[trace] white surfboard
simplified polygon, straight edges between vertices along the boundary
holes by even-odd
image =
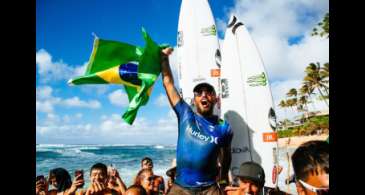
[[[221,59],[216,27],[212,13],[209,4],[207,0],[182,0],[179,18],[177,42],[177,59],[179,83],[179,93],[188,104],[191,104],[193,99],[193,88],[198,84],[202,82],[206,82],[210,84],[215,88],[217,95],[219,95],[220,57]],[[219,115],[218,103],[215,109],[215,114]]]
[[[231,172],[234,176],[238,173],[241,163],[248,161],[254,161],[259,163],[264,168],[265,174],[265,186],[271,187],[275,187],[277,183],[277,173],[274,167],[277,163],[277,147],[276,120],[275,113],[273,109],[273,103],[271,91],[264,65],[256,46],[244,24],[238,21],[236,17],[232,16],[227,27],[223,44],[222,49],[221,85],[222,89],[221,106],[222,115],[230,124],[234,132],[232,143],[232,153]]]

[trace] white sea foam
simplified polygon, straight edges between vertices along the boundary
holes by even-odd
[[[65,145],[63,144],[39,144],[35,146],[37,147],[35,148],[46,148],[50,147],[52,148],[59,147],[57,148],[65,147]]]
[[[90,146],[83,146],[78,149],[83,150],[97,150],[102,149],[100,147]]]
[[[155,145],[154,148],[159,149],[164,149],[165,147],[161,145]]]

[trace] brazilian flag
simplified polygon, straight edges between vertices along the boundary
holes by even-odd
[[[161,72],[160,65],[160,53],[162,49],[167,47],[167,45],[157,45],[151,38],[142,27],[142,34],[145,41],[145,47],[140,47],[121,42],[100,39],[96,37],[95,39],[92,53],[84,75],[70,80],[67,82],[71,85],[96,84],[123,84],[129,100],[129,105],[127,110],[122,117],[128,124],[132,124],[136,117],[139,107],[145,105],[148,101],[153,85]]]

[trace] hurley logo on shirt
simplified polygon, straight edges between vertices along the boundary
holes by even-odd
[[[201,133],[197,131],[194,131],[190,125],[188,128],[188,132],[193,136],[201,140],[206,142],[218,144],[218,137],[208,136]]]

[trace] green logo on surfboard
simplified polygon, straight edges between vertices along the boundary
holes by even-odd
[[[216,35],[216,29],[215,25],[212,25],[212,26],[205,28],[203,28],[202,27],[201,32],[204,36],[215,35]]]
[[[264,72],[260,73],[262,74],[252,76],[247,79],[247,84],[248,82],[249,86],[253,87],[260,86],[266,86],[267,84],[267,80],[266,76]]]

